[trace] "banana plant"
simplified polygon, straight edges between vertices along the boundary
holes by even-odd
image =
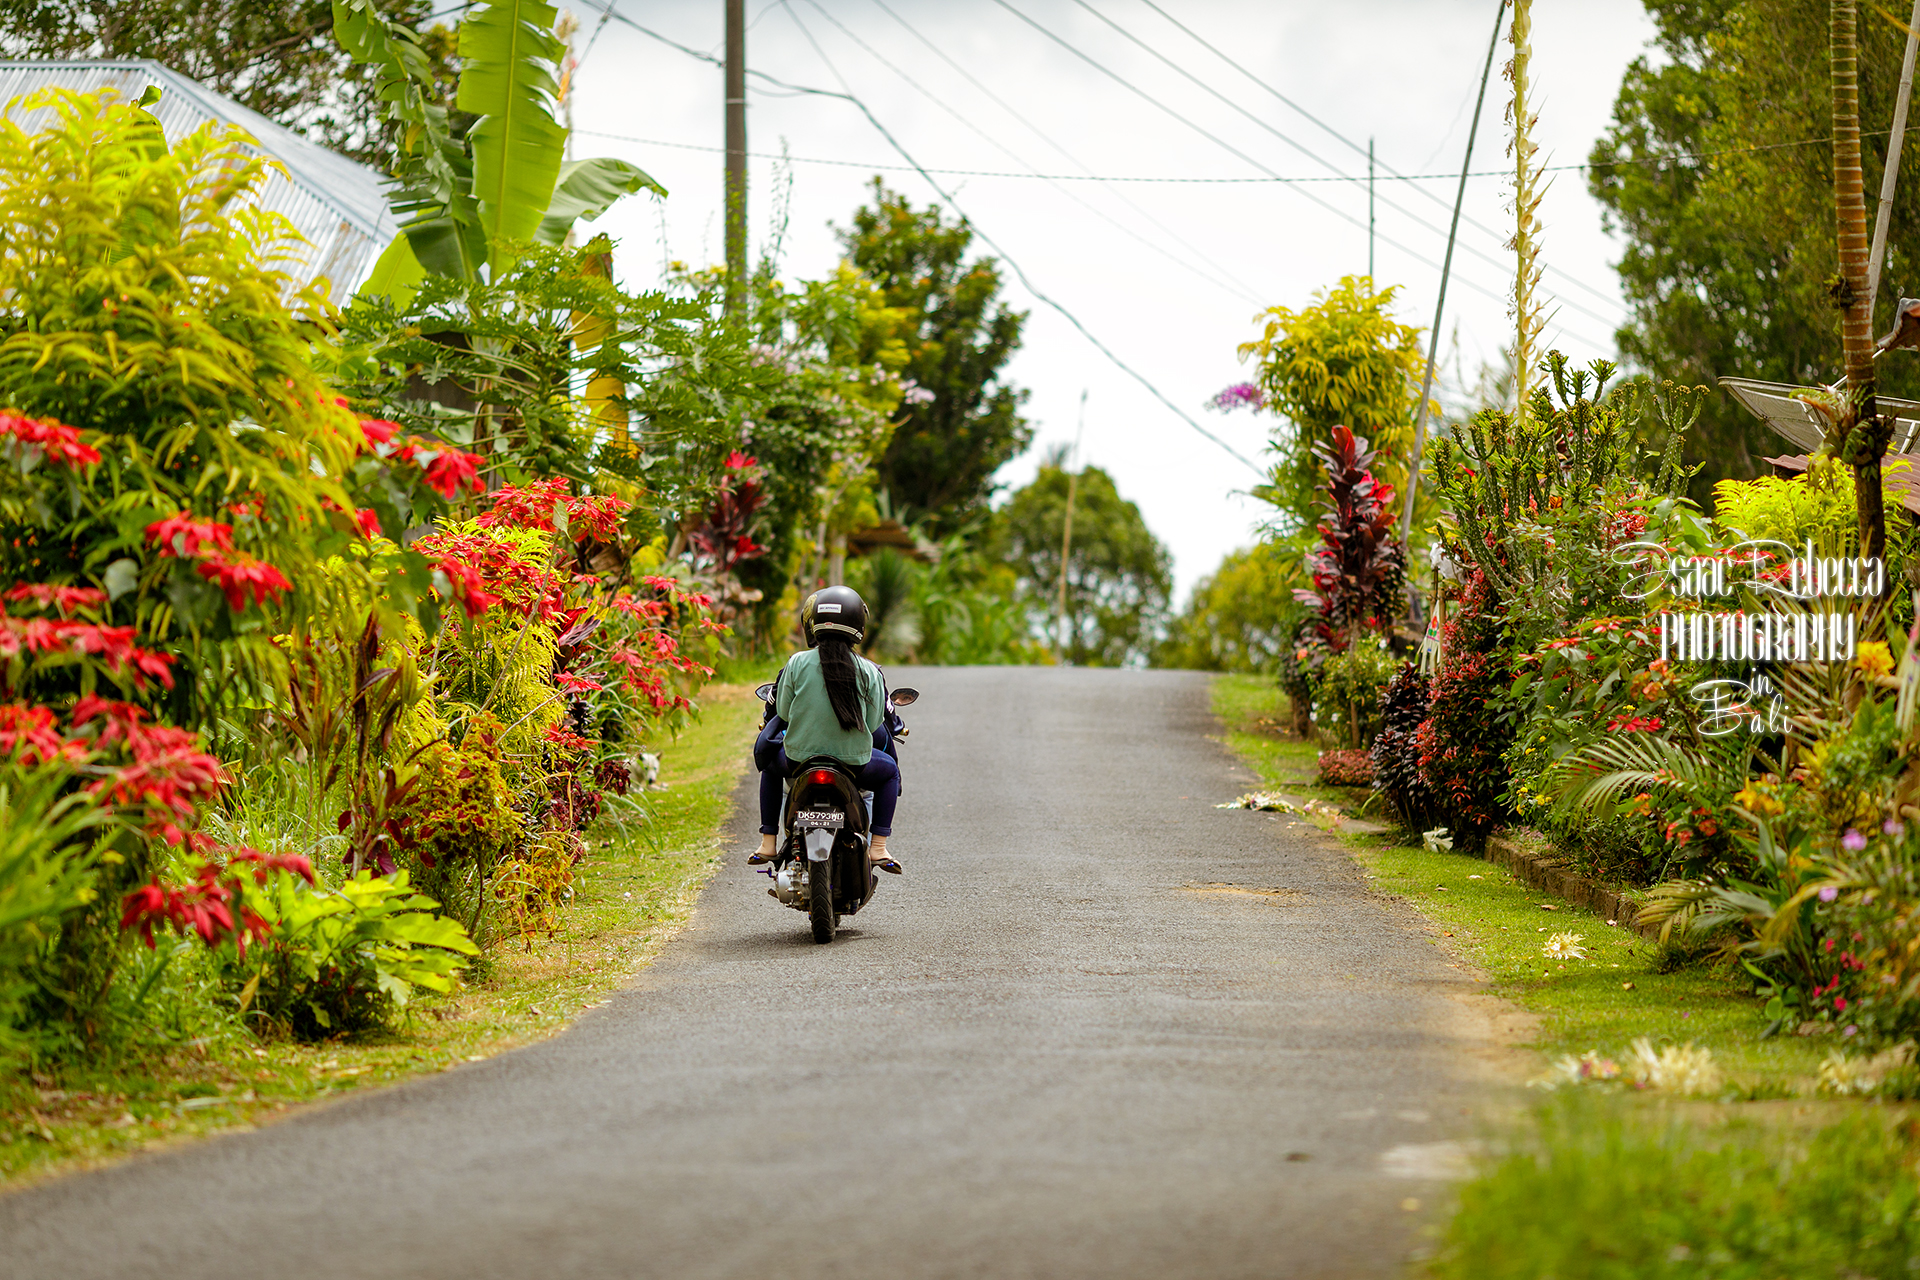
[[[544,0],[493,0],[476,6],[459,27],[457,48],[462,64],[455,105],[478,118],[464,139],[453,138],[446,109],[433,99],[429,58],[412,28],[383,14],[377,0],[331,0],[336,38],[348,55],[375,71],[377,98],[398,130],[392,203],[403,229],[381,256],[362,292],[403,300],[429,274],[468,280],[497,279],[518,257],[518,246],[530,241],[560,245],[577,220],[595,220],[620,198],[646,188],[664,197],[665,189],[637,166],[611,157],[565,162],[566,129],[556,118],[558,66],[565,48],[553,30],[557,10]]]

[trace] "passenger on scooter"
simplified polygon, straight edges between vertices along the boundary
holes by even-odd
[[[858,593],[842,585],[816,591],[802,606],[802,622],[810,647],[791,656],[778,680],[774,711],[785,724],[785,742],[770,752],[774,721],[769,721],[756,747],[756,763],[762,766],[760,790],[761,846],[748,862],[771,862],[777,853],[782,781],[789,776],[795,763],[830,756],[849,768],[858,787],[873,794],[869,860],[879,868],[899,875],[901,868],[886,848],[901,785],[897,763],[889,753],[874,748],[886,721],[884,683],[879,668],[852,650],[864,637],[868,610]]]

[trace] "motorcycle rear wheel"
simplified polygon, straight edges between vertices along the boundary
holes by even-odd
[[[809,913],[813,939],[817,944],[827,944],[834,940],[838,919],[834,906],[833,881],[833,863],[831,856],[827,861],[809,863]]]

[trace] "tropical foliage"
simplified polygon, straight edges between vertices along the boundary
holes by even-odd
[[[1087,467],[1072,477],[1057,460],[1043,466],[1034,481],[1016,493],[995,519],[996,553],[1017,573],[1019,596],[1036,633],[1057,638],[1066,660],[1076,665],[1116,666],[1143,662],[1159,638],[1171,588],[1171,557],[1148,529],[1135,504],[1121,497],[1111,477],[1098,467]],[[1059,608],[1063,547],[1065,551],[1065,618]],[[1073,498],[1071,535],[1066,524],[1070,490]]]

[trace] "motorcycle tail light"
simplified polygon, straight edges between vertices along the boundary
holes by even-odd
[[[835,783],[835,775],[832,771],[824,769],[816,769],[809,774],[809,781],[816,784],[829,785]]]

